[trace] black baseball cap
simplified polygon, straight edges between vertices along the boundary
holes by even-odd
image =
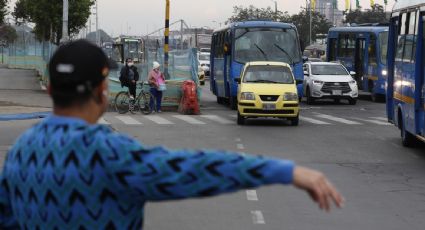
[[[51,89],[53,94],[88,94],[104,80],[108,77],[110,69],[114,69],[118,66],[106,56],[102,49],[86,40],[77,40],[60,46],[51,59],[49,65],[49,72]]]

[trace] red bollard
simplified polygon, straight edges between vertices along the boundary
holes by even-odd
[[[200,114],[200,110],[198,101],[197,92],[197,88],[195,82],[190,80],[188,80],[183,82],[182,89],[183,94],[181,99],[179,111],[183,113],[183,114],[192,115],[196,115]]]

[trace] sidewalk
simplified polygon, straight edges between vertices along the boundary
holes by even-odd
[[[4,66],[0,66],[0,115],[42,112],[48,112],[52,110],[51,105],[51,100],[45,91],[42,90],[38,80],[36,72],[32,70],[8,69]]]

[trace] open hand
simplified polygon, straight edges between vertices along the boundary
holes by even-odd
[[[319,206],[323,210],[330,211],[331,203],[334,202],[336,206],[340,208],[343,206],[344,200],[342,196],[323,174],[317,171],[302,167],[297,166],[294,170],[293,183],[297,188],[307,191],[311,197]]]

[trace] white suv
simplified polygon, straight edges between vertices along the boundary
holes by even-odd
[[[349,73],[345,67],[339,63],[317,62],[308,62],[304,64],[304,80],[303,84],[304,94],[307,99],[307,104],[313,104],[318,99],[334,99],[337,103],[341,99],[347,99],[350,105],[355,105],[358,97],[358,89],[357,82],[353,78],[354,72]]]

